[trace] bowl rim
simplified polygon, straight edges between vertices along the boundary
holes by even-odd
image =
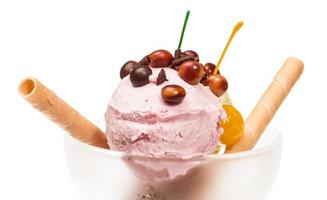
[[[239,159],[244,158],[251,157],[268,152],[282,145],[282,136],[280,132],[276,129],[269,126],[265,130],[263,134],[266,132],[270,132],[274,135],[272,141],[262,146],[255,149],[240,152],[232,153],[217,155],[206,155],[194,157],[177,159],[173,158],[157,158],[131,154],[114,150],[102,148],[85,143],[75,138],[67,133],[64,134],[65,144],[65,149],[68,145],[67,139],[71,143],[83,149],[93,152],[110,156],[119,157],[123,158],[124,157],[136,157],[146,159],[151,159],[170,160],[174,161],[179,160],[186,160],[184,161],[190,160],[192,161],[200,159],[201,160],[205,159],[206,160],[222,160]]]

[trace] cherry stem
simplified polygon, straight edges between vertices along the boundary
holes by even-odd
[[[214,75],[218,73],[219,67],[222,61],[229,46],[234,37],[239,30],[243,25],[243,21],[241,21],[237,23],[234,28],[228,40],[227,44],[226,44],[224,49],[216,66],[213,75],[214,73]]]
[[[190,15],[190,11],[189,10],[186,12],[186,16],[185,17],[183,26],[179,42],[178,47],[178,49],[181,49],[182,42],[184,37],[184,34],[188,20]]]

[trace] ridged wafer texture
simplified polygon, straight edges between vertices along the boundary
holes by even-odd
[[[244,129],[244,133],[240,140],[234,145],[225,152],[230,153],[243,151],[252,149],[255,145],[266,127],[272,119],[276,112],[291,90],[303,72],[304,66],[303,62],[297,58],[293,57],[288,58],[275,76],[273,80],[256,105],[248,117],[245,122]]]
[[[19,92],[25,100],[29,102],[33,107],[47,116],[51,120],[67,131],[71,135],[79,140],[88,144],[104,148],[109,148],[105,134],[101,130],[88,120],[72,107],[63,100],[57,96],[54,92],[49,89],[38,80],[32,77],[28,77],[21,82],[18,88]]]

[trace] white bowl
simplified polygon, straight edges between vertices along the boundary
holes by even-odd
[[[237,153],[220,155],[213,155],[182,160],[164,159],[145,158],[114,151],[99,148],[85,144],[77,140],[66,134],[65,141],[65,150],[69,170],[73,182],[77,189],[81,199],[86,200],[203,200],[261,200],[266,199],[276,177],[278,171],[281,154],[282,139],[280,133],[273,129],[267,129],[254,150]]]

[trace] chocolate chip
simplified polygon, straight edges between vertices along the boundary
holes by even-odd
[[[167,80],[166,75],[164,69],[161,69],[161,70],[158,75],[156,85],[159,85],[166,81],[168,81],[168,78]]]

